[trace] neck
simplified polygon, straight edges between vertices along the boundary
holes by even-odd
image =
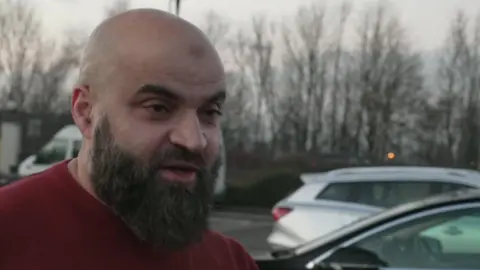
[[[91,181],[89,174],[88,161],[85,154],[84,155],[81,151],[78,157],[71,160],[68,164],[68,169],[70,173],[79,185],[86,190],[89,194],[98,199],[95,194]]]

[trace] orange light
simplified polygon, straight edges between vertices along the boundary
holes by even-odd
[[[392,159],[394,159],[396,155],[394,154],[396,153],[390,152],[388,153],[387,154],[387,158],[391,160]]]

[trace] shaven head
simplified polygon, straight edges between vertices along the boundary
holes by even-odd
[[[140,240],[161,248],[181,248],[199,239],[206,228],[213,187],[219,166],[220,122],[225,96],[224,70],[218,54],[206,37],[197,27],[174,15],[154,9],[139,9],[129,11],[107,19],[94,30],[86,47],[81,63],[80,75],[72,98],[72,114],[75,122],[84,136],[84,143],[78,158],[78,178],[82,185],[117,214]]]
[[[223,68],[217,53],[204,34],[196,27],[190,23],[172,14],[154,9],[139,9],[126,12],[108,19],[103,22],[94,30],[89,39],[81,61],[79,81],[79,85],[108,83],[108,78],[124,70],[119,68],[142,62],[143,58],[148,58],[153,55],[165,57],[164,61],[168,66],[168,61],[176,62],[181,54],[185,54],[195,60],[210,57],[218,61],[216,68],[220,68],[223,74]]]

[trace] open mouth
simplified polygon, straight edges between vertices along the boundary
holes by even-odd
[[[188,164],[170,164],[166,166],[163,166],[161,170],[162,178],[172,182],[191,183],[193,183],[196,179],[197,174],[199,171],[198,167]]]

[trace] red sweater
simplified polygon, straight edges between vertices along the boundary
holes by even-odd
[[[162,253],[155,253],[140,243],[121,221],[106,207],[89,194],[73,179],[67,168],[67,162],[63,162],[42,173],[34,175],[0,189],[0,270],[7,270],[81,270],[134,270],[152,269],[171,270],[254,270],[258,269],[254,261],[236,241],[215,232],[207,232],[202,242],[180,252]]]

